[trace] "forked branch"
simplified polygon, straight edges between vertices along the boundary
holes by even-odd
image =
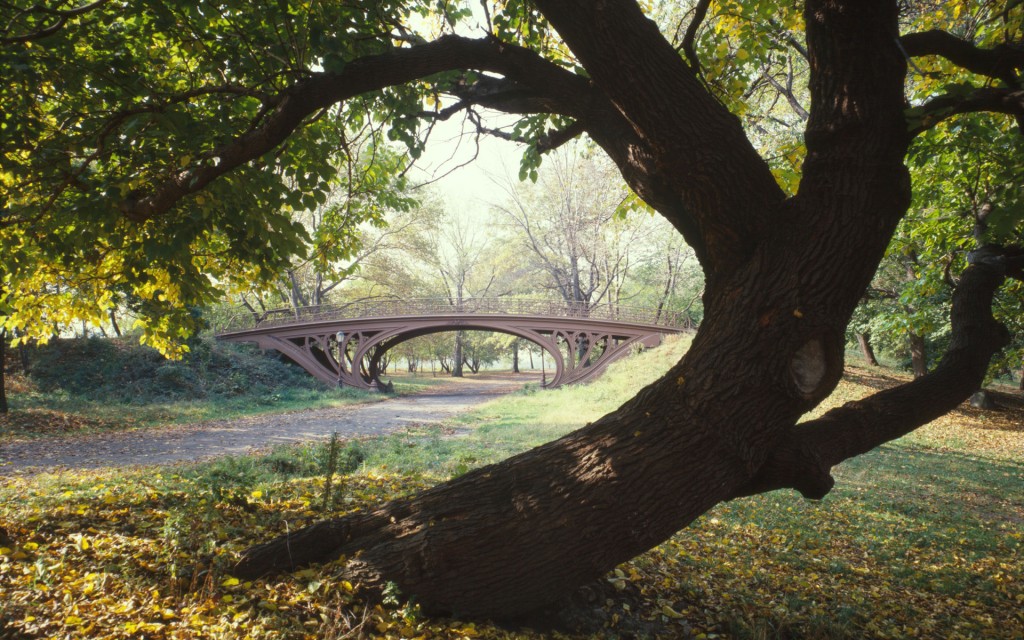
[[[831,410],[818,419],[794,426],[780,441],[757,474],[735,497],[751,495],[782,488],[795,488],[808,498],[820,498],[827,494],[834,484],[829,472],[833,466],[904,435],[954,409],[982,385],[991,358],[1009,342],[1009,332],[992,315],[993,296],[1007,277],[1022,279],[1024,254],[1021,249],[1005,249],[988,246],[971,254],[971,264],[964,272],[954,293],[951,315],[952,337],[950,347],[934,371],[913,381]]]

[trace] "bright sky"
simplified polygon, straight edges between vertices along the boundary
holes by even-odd
[[[517,180],[522,145],[483,135],[479,136],[479,150],[472,124],[465,121],[459,114],[447,121],[437,122],[424,152],[409,175],[417,182],[434,180],[433,189],[442,195],[451,211],[470,216],[487,210],[490,204],[502,201],[505,193],[495,181],[503,184],[508,176]],[[504,115],[504,122],[500,116],[487,124],[492,127],[507,122],[510,118]]]

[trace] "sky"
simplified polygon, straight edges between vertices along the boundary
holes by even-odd
[[[450,211],[474,217],[473,213],[486,211],[490,204],[504,201],[504,190],[500,185],[506,182],[508,177],[518,181],[519,162],[523,149],[522,145],[484,135],[479,136],[479,152],[472,125],[456,114],[450,120],[437,123],[422,156],[415,164],[409,176],[416,182],[434,181],[431,188],[444,197]],[[504,121],[499,116],[487,126],[503,124],[509,120],[507,115]]]

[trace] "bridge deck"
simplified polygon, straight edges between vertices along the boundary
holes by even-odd
[[[568,303],[556,301],[499,297],[470,299],[460,304],[451,304],[448,300],[432,298],[397,300],[370,300],[337,305],[274,309],[259,313],[248,311],[236,314],[214,329],[218,335],[257,329],[343,320],[429,316],[479,315],[484,316],[518,316],[583,319],[618,322],[679,330],[692,329],[690,318],[679,312],[620,305],[615,306],[601,305],[592,308],[582,303]]]

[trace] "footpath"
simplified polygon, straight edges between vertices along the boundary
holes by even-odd
[[[456,414],[522,387],[532,376],[521,377],[475,378],[451,382],[418,394],[358,405],[254,416],[228,420],[118,432],[33,440],[0,446],[0,476],[30,474],[67,468],[83,469],[115,466],[154,465],[196,461],[218,456],[243,454],[279,445],[328,439],[334,431],[344,438],[379,435],[414,426],[444,422]]]

